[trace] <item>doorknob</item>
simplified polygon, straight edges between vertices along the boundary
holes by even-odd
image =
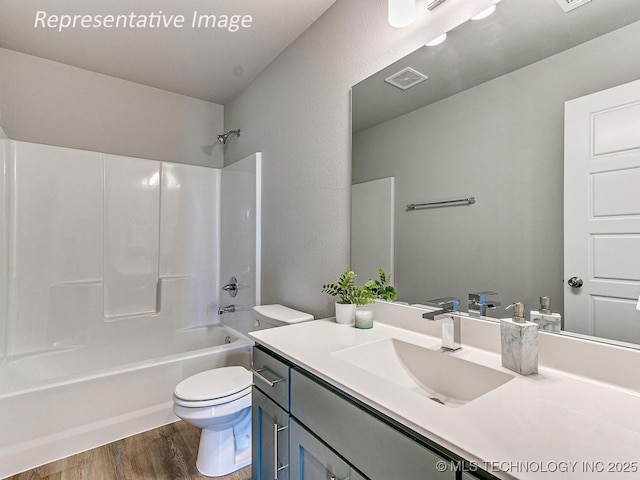
[[[568,285],[573,288],[579,288],[583,286],[583,280],[579,277],[573,276],[575,277],[571,277],[568,281]]]

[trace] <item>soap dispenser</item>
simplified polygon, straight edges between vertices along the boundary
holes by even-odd
[[[540,307],[538,311],[532,310],[530,313],[530,321],[537,324],[540,330],[546,331],[559,332],[561,331],[561,325],[562,319],[560,313],[552,313],[550,303],[551,302],[550,297],[542,296],[540,299]]]
[[[513,317],[510,319],[502,319],[500,325],[501,340],[502,366],[522,375],[527,375],[538,373],[538,324],[531,322],[527,322],[524,316],[525,307],[523,303],[519,302],[505,308],[514,308]]]

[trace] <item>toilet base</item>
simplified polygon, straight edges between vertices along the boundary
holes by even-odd
[[[249,438],[248,444],[236,449],[236,441],[233,428],[222,430],[216,430],[203,428],[201,434],[196,466],[198,471],[203,475],[209,477],[218,477],[227,475],[251,464],[251,443]]]

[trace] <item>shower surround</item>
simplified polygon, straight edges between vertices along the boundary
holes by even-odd
[[[220,195],[221,170],[0,139],[0,426],[0,478],[36,465],[175,420],[170,408],[173,388],[184,377],[205,369],[230,364],[248,365],[250,342],[232,329],[219,325]]]

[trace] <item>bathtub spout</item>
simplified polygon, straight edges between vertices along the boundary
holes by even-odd
[[[225,313],[232,313],[236,311],[236,306],[234,305],[227,305],[229,306],[219,307],[218,311],[218,315],[221,315]]]

